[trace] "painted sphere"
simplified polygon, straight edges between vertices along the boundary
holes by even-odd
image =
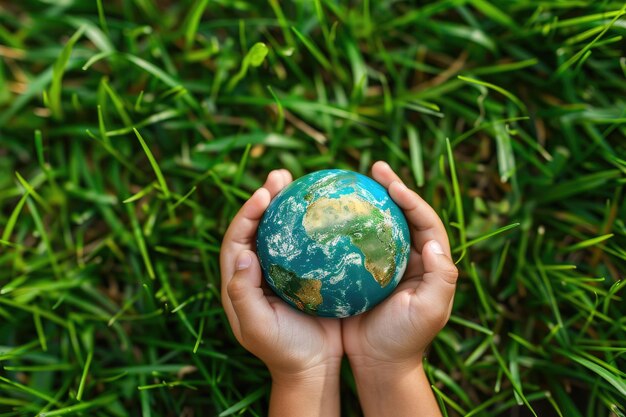
[[[327,317],[346,317],[362,313],[372,308],[391,294],[403,275],[408,261],[410,245],[410,235],[406,220],[401,210],[390,197],[385,188],[371,178],[352,171],[333,169],[314,172],[297,179],[274,197],[261,220],[257,234],[257,251],[265,279],[276,294],[292,306],[311,315]]]

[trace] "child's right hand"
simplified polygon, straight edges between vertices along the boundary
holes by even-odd
[[[386,163],[378,162],[372,167],[373,178],[387,188],[391,197],[403,210],[409,224],[412,243],[407,269],[401,282],[390,297],[370,311],[344,320],[342,330],[344,349],[350,361],[364,409],[366,415],[384,416],[389,415],[400,416],[405,415],[436,416],[440,415],[421,365],[425,349],[450,317],[458,272],[450,257],[451,253],[446,231],[436,212],[414,192],[408,189]],[[404,389],[408,395],[402,395]]]

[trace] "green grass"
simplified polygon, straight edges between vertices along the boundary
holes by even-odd
[[[547,1],[445,0],[427,2],[383,1],[160,1],[152,0],[50,2],[27,0],[0,4],[0,416],[67,415],[104,416],[265,415],[269,376],[263,365],[239,346],[231,334],[219,301],[219,244],[230,219],[272,168],[286,167],[296,175],[332,166],[366,172],[376,159],[385,159],[439,212],[447,226],[461,275],[452,318],[430,348],[426,370],[447,416],[624,416],[626,412],[626,309],[624,275],[626,268],[626,59],[623,50],[626,20],[623,2],[606,0]],[[361,414],[347,365],[342,374],[343,415]]]

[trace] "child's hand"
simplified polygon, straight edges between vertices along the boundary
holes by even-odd
[[[281,300],[262,284],[262,271],[255,252],[255,242],[257,227],[264,212],[275,195],[292,181],[291,174],[285,170],[271,171],[262,188],[258,189],[243,206],[232,221],[225,235],[220,253],[220,261],[222,284],[222,302],[235,337],[245,348],[258,357],[267,365],[273,380],[272,397],[270,401],[270,415],[296,415],[294,407],[298,407],[298,415],[334,415],[339,413],[339,369],[343,352],[340,321],[309,316],[294,309]]]
[[[346,319],[343,323],[343,338],[344,348],[351,364],[365,413],[378,416],[387,415],[402,416],[405,409],[408,415],[438,415],[439,411],[421,366],[424,350],[449,319],[457,277],[457,270],[450,257],[450,248],[445,228],[434,210],[414,192],[408,189],[386,163],[378,162],[372,168],[373,178],[387,188],[392,199],[403,209],[410,228],[412,244],[408,265],[403,279],[391,296],[369,312]],[[398,395],[382,395],[384,402],[376,392],[394,392]],[[400,395],[404,388],[415,394]],[[428,398],[417,399],[417,390]],[[406,398],[412,398],[416,401],[413,405]],[[427,403],[429,407],[419,408]],[[375,396],[376,400],[368,401]]]

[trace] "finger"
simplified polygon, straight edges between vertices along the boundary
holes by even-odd
[[[292,174],[286,169],[281,169],[280,171],[283,177],[285,186],[291,183],[293,180]]]
[[[223,246],[229,245],[234,243],[245,246],[250,246],[253,240],[260,221],[271,200],[271,192],[263,187],[255,191],[248,201],[242,207],[233,219],[224,237]]]
[[[412,231],[413,244],[419,252],[424,244],[430,240],[436,240],[441,243],[446,253],[450,256],[450,249],[447,234],[444,226],[439,217],[432,207],[427,203],[416,193],[408,188],[399,177],[385,161],[377,161],[372,168],[372,174],[375,180],[388,189],[389,193],[392,198],[403,210]]]
[[[441,243],[444,250],[449,256],[450,252],[447,234],[444,226],[440,218],[431,206],[427,203],[416,193],[408,188],[400,181],[394,180],[390,185],[388,189],[390,196],[403,211],[411,229],[412,237],[416,238],[413,243],[415,247],[419,252],[425,243],[430,240],[436,240]]]
[[[273,197],[292,181],[291,174],[286,170],[283,169],[279,170],[274,170],[269,173],[264,185],[253,194],[249,200],[245,203],[232,221],[224,237],[223,244],[226,245],[233,243],[245,246],[249,249],[254,238],[259,222]],[[239,248],[240,250],[245,248]]]
[[[447,233],[441,220],[432,207],[427,203],[416,193],[408,188],[401,182],[397,181],[393,181],[388,189],[390,196],[403,211],[411,230],[412,243],[419,253],[425,243],[430,240],[435,240],[441,243],[445,253],[449,256],[451,255]]]
[[[273,313],[273,311],[267,299],[261,286],[262,282],[262,271],[256,255],[251,250],[244,250],[237,255],[235,266],[235,272],[226,287],[226,296],[230,300],[241,334],[254,335],[261,327],[270,325]]]
[[[393,181],[397,181],[402,182],[400,178],[392,169],[389,164],[383,161],[378,161],[373,164],[372,169],[372,175],[374,179],[386,188],[390,186]]]
[[[421,298],[427,301],[429,306],[432,306],[433,310],[442,313],[442,320],[447,317],[453,298],[456,286],[458,275],[458,271],[450,257],[444,251],[441,245],[436,240],[431,240],[426,243],[422,250],[422,258],[424,266],[424,271],[423,279],[417,288],[416,293]]]
[[[263,188],[267,189],[270,193],[271,199],[287,185],[292,181],[291,175],[288,170],[283,169],[278,170],[274,170],[269,173],[267,178],[263,186]]]
[[[222,293],[222,302],[227,313],[232,315],[233,309],[230,301],[226,296],[226,288],[231,279],[234,274],[235,268],[235,257],[242,250],[252,248],[255,234],[261,217],[270,201],[270,196],[268,190],[260,187],[242,207],[231,223],[224,237],[220,253],[220,265]]]

